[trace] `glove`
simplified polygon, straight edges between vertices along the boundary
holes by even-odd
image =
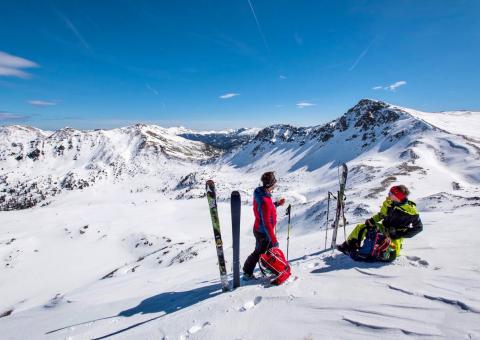
[[[374,223],[373,219],[370,218],[370,219],[365,220],[365,225],[370,228],[376,227],[375,226],[375,221]]]
[[[276,205],[279,206],[283,206],[285,204],[285,200],[286,199],[282,198],[276,202]]]

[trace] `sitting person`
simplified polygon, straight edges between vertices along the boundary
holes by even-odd
[[[357,225],[343,244],[337,246],[337,250],[349,255],[356,260],[376,260],[393,261],[400,253],[402,246],[403,239],[412,237],[423,231],[423,226],[414,202],[408,200],[409,190],[403,185],[399,185],[391,188],[386,199],[383,203],[380,212],[365,221],[365,223]]]

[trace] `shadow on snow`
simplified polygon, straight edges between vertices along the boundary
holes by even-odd
[[[310,272],[314,274],[326,273],[334,271],[343,270],[369,268],[381,268],[392,263],[387,262],[371,262],[355,261],[348,256],[343,254],[338,254],[340,255],[324,257],[323,260],[326,266],[314,270]]]
[[[172,313],[191,306],[202,301],[215,296],[221,294],[221,290],[218,284],[214,284],[198,288],[189,291],[173,292],[166,292],[148,298],[142,301],[136,306],[118,313],[118,315],[101,318],[80,323],[68,326],[47,332],[46,334],[49,334],[76,326],[102,320],[118,317],[130,317],[139,314],[150,314],[164,312],[163,314],[150,319],[139,322],[127,327],[106,335],[94,339],[92,340],[104,339],[124,332],[150,322]]]

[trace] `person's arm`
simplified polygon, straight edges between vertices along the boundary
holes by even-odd
[[[380,211],[376,214],[371,217],[371,218],[366,220],[365,223],[368,226],[374,226],[376,222],[377,223],[378,223],[383,220],[386,216],[391,203],[387,200],[385,200],[381,207]]]
[[[264,201],[262,205],[262,214],[263,224],[266,230],[271,243],[274,247],[278,246],[278,242],[276,238],[275,231],[274,229],[276,224],[276,218],[275,207],[273,203],[270,198],[264,198]]]
[[[423,225],[419,215],[415,215],[413,218],[412,224],[412,228],[405,228],[404,230],[400,230],[396,231],[395,236],[391,238],[412,238],[423,230]]]

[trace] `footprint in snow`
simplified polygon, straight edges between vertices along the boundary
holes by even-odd
[[[262,297],[261,296],[257,296],[253,301],[248,301],[238,310],[242,312],[249,310],[250,309],[251,309],[257,305],[262,301]]]
[[[192,335],[197,333],[203,329],[205,327],[209,325],[211,325],[209,321],[205,322],[202,325],[198,324],[193,325],[186,333],[180,335],[178,339],[181,340],[185,340],[191,336]]]
[[[307,268],[312,269],[319,266],[321,264],[318,262],[314,262],[316,263],[309,263],[307,266]]]
[[[211,324],[207,321],[201,325],[197,324],[191,327],[187,332],[188,335],[192,335],[198,332],[204,328],[205,327]]]
[[[428,267],[429,265],[429,263],[425,260],[424,260],[417,256],[406,256],[406,257],[410,262],[411,265],[416,266],[420,265],[420,266],[424,267]]]

